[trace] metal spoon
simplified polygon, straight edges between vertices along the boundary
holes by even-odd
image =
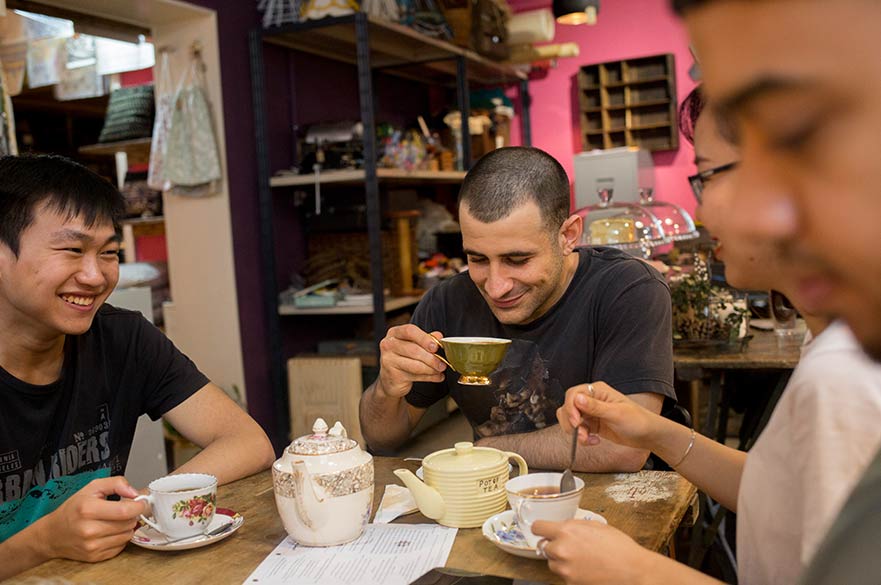
[[[177,543],[182,541],[194,539],[202,537],[210,537],[222,534],[230,530],[233,526],[235,522],[234,521],[230,521],[206,533],[201,533],[185,537],[181,537],[169,540],[159,543],[155,543],[156,546],[162,546]]]
[[[578,439],[578,428],[573,429],[573,433],[569,466],[563,473],[560,482],[560,493],[564,493],[575,490],[576,486],[575,479],[573,475],[572,468],[574,466]]]

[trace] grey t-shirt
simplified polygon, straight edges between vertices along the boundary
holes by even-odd
[[[497,320],[467,273],[461,274],[432,288],[417,306],[412,322],[427,332],[439,331],[445,336],[482,336],[507,338],[513,340],[502,364],[491,377],[491,386],[465,386],[457,383],[458,375],[448,369],[444,383],[416,383],[406,398],[411,405],[424,409],[449,394],[458,404],[479,437],[529,432],[556,424],[555,410],[564,402],[566,389],[586,382],[603,381],[625,394],[651,392],[674,398],[670,292],[663,278],[649,265],[622,252],[607,248],[584,248],[577,250],[580,256],[577,271],[563,296],[545,315],[527,325],[504,325]]]

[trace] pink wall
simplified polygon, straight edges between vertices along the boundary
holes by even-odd
[[[669,9],[667,0],[601,0],[597,24],[593,26],[573,26],[557,25],[554,42],[576,42],[580,47],[580,57],[560,60],[556,69],[551,69],[544,78],[530,80],[532,136],[532,145],[547,151],[561,162],[573,180],[573,155],[581,150],[578,122],[573,113],[573,85],[579,67],[583,65],[671,52],[675,55],[678,101],[682,100],[695,85],[687,74],[693,62],[689,51],[687,35],[681,23]],[[680,150],[654,153],[657,198],[679,204],[692,212],[695,204],[686,177],[694,172],[693,152],[689,143],[680,137]],[[515,12],[551,7],[549,0],[507,0]],[[512,142],[520,143],[520,124],[516,120],[512,125]]]

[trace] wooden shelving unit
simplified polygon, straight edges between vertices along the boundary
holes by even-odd
[[[258,201],[261,224],[261,254],[271,379],[278,416],[276,433],[280,438],[289,436],[288,393],[285,375],[285,350],[280,315],[324,315],[332,323],[332,315],[370,315],[374,349],[378,358],[379,343],[386,333],[387,313],[409,307],[419,301],[417,297],[387,297],[385,280],[383,213],[379,186],[458,184],[465,177],[463,172],[411,172],[377,167],[374,85],[388,75],[455,90],[455,108],[462,113],[463,126],[467,126],[470,112],[470,90],[473,85],[519,85],[521,132],[524,145],[530,145],[528,76],[512,66],[490,60],[472,51],[421,34],[412,29],[358,12],[351,15],[252,30],[250,35],[251,79],[258,171]],[[264,63],[264,45],[273,45],[354,65],[357,77],[360,120],[363,126],[364,170],[321,172],[319,183],[329,185],[328,191],[340,187],[363,187],[366,224],[365,244],[359,248],[369,256],[372,303],[370,307],[336,307],[324,309],[298,309],[279,305],[274,222],[275,200],[285,187],[301,186],[306,189],[315,184],[315,175],[272,175],[268,129],[272,123],[267,102],[269,76]],[[465,132],[461,144],[462,159],[466,170],[472,165],[471,137]]]
[[[605,149],[623,146],[635,146],[652,151],[678,149],[678,127],[676,123],[676,107],[675,62],[672,53],[654,56],[595,64],[581,67],[578,74],[579,106],[583,150]]]
[[[426,36],[408,27],[366,15],[371,68],[381,69],[384,73],[425,83],[455,84],[458,73],[456,58],[462,56],[467,64],[466,78],[472,82],[490,85],[511,83],[526,80],[526,74],[512,66],[490,60],[474,52],[447,42]],[[336,17],[281,27],[264,36],[265,42],[343,62],[357,64],[357,32],[354,26],[354,17]]]
[[[355,306],[341,306],[314,308],[300,308],[289,305],[279,305],[279,315],[286,316],[329,315],[372,315],[375,308],[371,305]],[[419,302],[422,296],[405,296],[401,297],[385,297],[385,312],[389,312],[415,305]]]
[[[376,171],[378,180],[382,182],[390,182],[406,184],[460,184],[466,173],[462,171],[407,171],[400,169],[377,168]],[[322,172],[319,176],[319,184],[356,184],[363,183],[366,178],[366,170],[332,170]],[[292,174],[273,176],[270,180],[270,187],[306,186],[313,185],[317,182],[314,174],[296,175]]]

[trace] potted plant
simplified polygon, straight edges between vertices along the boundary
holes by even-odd
[[[671,288],[674,344],[678,347],[727,346],[740,351],[749,339],[746,335],[748,328],[748,312],[745,301],[738,299],[732,291],[712,286],[706,258],[695,253],[694,267],[691,271],[670,282]]]

